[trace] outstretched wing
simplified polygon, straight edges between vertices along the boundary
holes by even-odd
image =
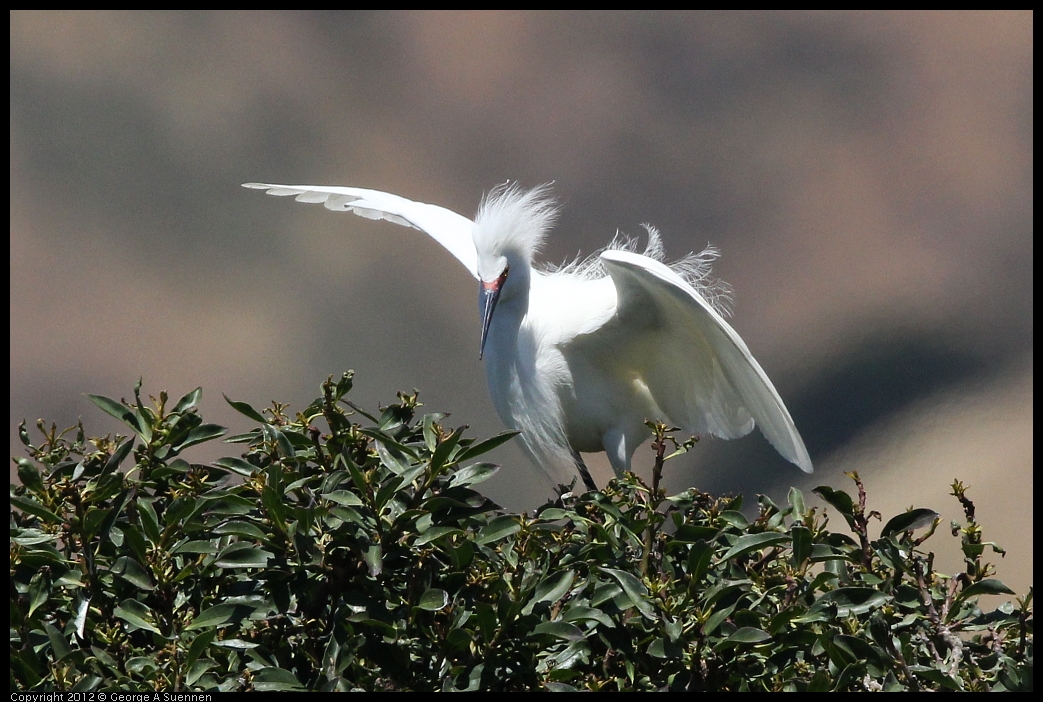
[[[246,183],[243,188],[266,190],[267,194],[279,196],[294,196],[297,201],[309,203],[322,203],[328,209],[336,211],[350,211],[369,219],[384,219],[401,225],[415,228],[429,235],[461,262],[474,277],[478,279],[477,266],[477,255],[472,236],[473,221],[465,217],[442,207],[416,202],[385,192],[358,188],[326,186],[294,186],[254,183]]]
[[[631,352],[625,354],[655,401],[670,421],[693,433],[709,433],[726,439],[746,435],[756,425],[780,454],[806,472],[812,472],[812,464],[806,448],[778,392],[736,331],[681,277],[665,265],[648,257],[625,251],[609,250],[600,255],[617,291],[617,317],[620,324],[605,325],[604,332],[621,334],[612,344]],[[621,330],[640,330],[636,335]]]

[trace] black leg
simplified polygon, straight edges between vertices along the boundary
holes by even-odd
[[[573,450],[572,453],[577,469],[579,472],[585,486],[588,491],[596,491],[597,487],[590,474],[579,452]]]

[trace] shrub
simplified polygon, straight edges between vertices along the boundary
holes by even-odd
[[[817,490],[854,534],[836,533],[794,488],[785,507],[760,496],[756,519],[744,517],[741,497],[716,498],[692,489],[667,498],[657,486],[671,437],[664,425],[653,425],[657,455],[652,486],[631,475],[580,497],[566,491],[531,515],[505,513],[474,488],[499,469],[476,459],[513,436],[510,432],[480,442],[443,423],[443,414],[417,415],[417,396],[403,394],[376,417],[346,402],[352,375],[323,383],[321,397],[293,417],[278,403],[264,411],[228,400],[259,427],[225,441],[243,445],[244,453],[201,466],[180,458],[185,448],[223,435],[223,428],[203,423],[197,411],[199,388],[169,407],[167,395],[143,404],[138,383],[133,402],[90,396],[99,407],[129,425],[132,435],[88,439],[82,425],[63,432],[39,422],[43,440],[37,444],[19,427],[30,458],[16,458],[21,485],[11,489],[11,690],[138,691],[361,690],[1032,690],[1032,594],[987,613],[978,608],[978,596],[1010,592],[981,559],[986,547],[963,485],[952,486],[967,519],[952,532],[961,537],[967,570],[952,578],[936,572],[923,544],[940,523],[936,513],[922,508],[895,516],[871,540],[865,493],[856,475],[857,497],[824,486]]]

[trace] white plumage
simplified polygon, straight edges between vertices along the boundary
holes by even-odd
[[[708,434],[728,439],[744,436],[756,425],[780,454],[806,472],[812,472],[811,459],[782,399],[741,338],[722,317],[726,289],[709,277],[714,248],[666,266],[657,232],[648,227],[649,243],[643,255],[635,252],[634,242],[617,240],[595,257],[554,270],[534,268],[533,260],[556,215],[545,186],[527,191],[505,185],[493,190],[484,200],[474,221],[438,206],[419,203],[384,192],[347,187],[291,186],[251,183],[246,186],[374,219],[384,219],[423,231],[447,249],[479,282],[479,302],[482,325],[481,348],[494,407],[507,427],[519,430],[526,453],[555,483],[570,483],[579,473],[588,489],[595,487],[578,453],[605,451],[617,475],[629,469],[634,450],[650,436],[645,420],[662,420],[692,434]]]

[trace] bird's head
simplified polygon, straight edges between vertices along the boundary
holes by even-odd
[[[549,186],[545,185],[529,190],[520,189],[516,184],[505,184],[493,189],[485,198],[475,219],[472,235],[477,253],[479,282],[479,304],[482,324],[480,358],[484,353],[485,345],[495,310],[500,301],[506,302],[528,293],[533,259],[556,216],[556,209],[548,194]]]

